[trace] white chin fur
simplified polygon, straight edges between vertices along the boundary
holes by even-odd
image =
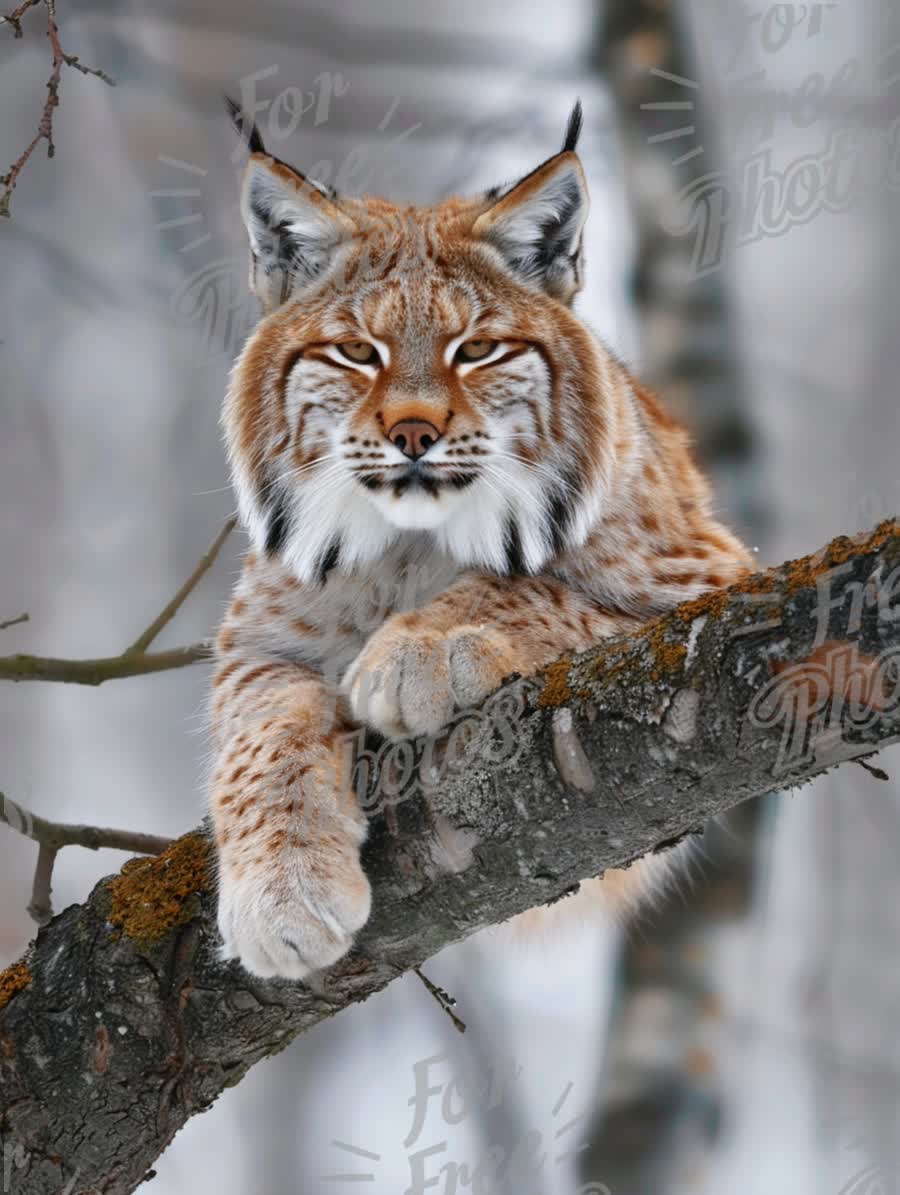
[[[369,493],[366,495],[382,516],[394,527],[406,530],[432,530],[440,526],[460,507],[466,496],[464,491],[441,490],[436,497],[422,492],[408,491],[398,497],[389,491]]]

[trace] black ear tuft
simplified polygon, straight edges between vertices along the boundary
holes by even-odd
[[[250,121],[239,105],[226,94],[223,98],[228,112],[237,131],[246,144],[250,153],[266,153],[263,140],[256,124]]]
[[[583,124],[583,112],[580,99],[577,100],[569,118],[566,133],[561,152],[574,152],[582,130]]]

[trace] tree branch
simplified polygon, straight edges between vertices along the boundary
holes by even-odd
[[[47,156],[53,158],[55,151],[53,136],[53,122],[54,110],[59,104],[59,88],[63,66],[68,66],[83,74],[97,77],[110,86],[115,86],[115,80],[101,69],[84,66],[77,56],[66,53],[60,43],[58,26],[56,20],[56,0],[23,0],[14,10],[0,18],[0,24],[10,24],[15,38],[22,38],[21,19],[28,10],[42,2],[47,11],[47,35],[50,40],[52,56],[50,77],[47,83],[47,95],[37,130],[33,138],[10,168],[6,175],[0,176],[0,182],[5,188],[0,197],[0,215],[9,217],[10,213],[10,200],[21,172],[41,140],[47,141]]]
[[[442,775],[434,788],[398,796],[375,816],[364,860],[374,888],[374,914],[353,952],[310,986],[257,980],[218,958],[210,848],[203,830],[186,835],[156,859],[134,860],[42,930],[26,958],[0,976],[0,1146],[17,1162],[12,1186],[35,1195],[58,1192],[132,1192],[178,1129],[259,1061],[326,1017],[375,992],[454,941],[572,891],[580,880],[674,842],[743,799],[798,785],[844,760],[866,757],[900,738],[900,524],[892,521],[861,540],[837,539],[823,552],[680,607],[636,636],[605,643],[579,657],[563,659],[530,681],[512,681],[465,722],[465,767],[444,740],[428,762]],[[381,772],[394,780],[400,755]]]
[[[95,686],[114,679],[120,679],[180,668],[210,658],[212,651],[211,641],[205,640],[192,645],[160,652],[131,655],[125,653],[116,656],[82,660],[49,658],[23,654],[0,658],[0,680],[23,681],[54,681]]]
[[[0,792],[0,822],[40,845],[33,884],[32,897],[27,910],[39,925],[46,924],[52,916],[51,893],[52,874],[57,853],[65,846],[75,845],[94,850],[108,848],[143,854],[157,855],[171,845],[172,839],[131,831],[49,821],[20,806]]]
[[[160,613],[133,643],[119,655],[85,660],[58,659],[22,654],[0,658],[0,680],[25,681],[56,681],[96,686],[108,681],[180,668],[210,657],[213,645],[207,640],[188,646],[149,654],[146,649],[173,618],[192,591],[212,566],[226,540],[236,526],[236,520],[232,517],[226,523],[189,577]],[[27,619],[27,615],[0,626],[2,628]]]

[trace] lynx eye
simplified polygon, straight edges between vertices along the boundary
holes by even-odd
[[[372,344],[364,341],[349,341],[336,345],[340,352],[351,361],[362,364],[376,364],[379,360],[378,352]]]
[[[460,345],[456,353],[456,361],[461,362],[466,362],[482,360],[491,354],[497,345],[497,341],[480,338],[467,341]]]

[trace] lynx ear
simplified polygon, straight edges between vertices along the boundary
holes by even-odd
[[[582,167],[574,151],[581,125],[580,103],[572,113],[562,151],[546,162],[505,192],[474,223],[473,234],[486,240],[500,252],[509,267],[520,277],[566,303],[570,303],[582,285],[582,234],[589,207],[587,187]]]
[[[332,265],[339,246],[355,234],[355,226],[319,188],[290,167],[267,155],[251,154],[245,171],[241,196],[241,210],[251,244],[251,286],[268,312],[323,275]]]
[[[251,150],[243,179],[240,204],[251,247],[250,286],[268,312],[324,274],[332,265],[340,245],[353,237],[357,230],[352,220],[343,213],[333,201],[333,192],[304,176],[286,163],[265,152],[262,139],[255,124],[247,130],[244,114],[229,102],[235,123]]]

